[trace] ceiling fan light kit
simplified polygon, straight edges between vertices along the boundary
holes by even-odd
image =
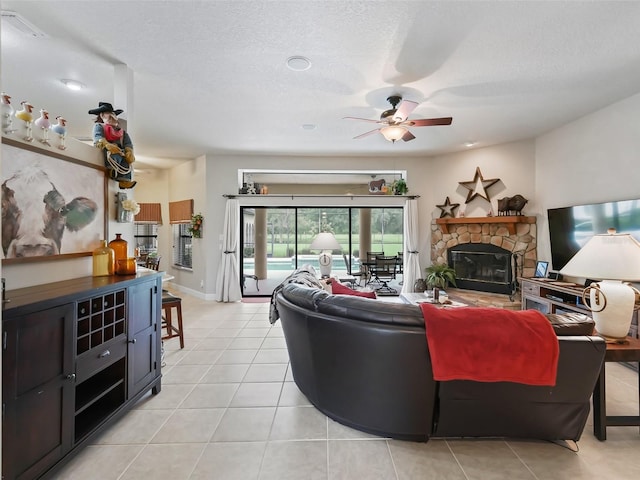
[[[405,127],[394,125],[389,126],[381,127],[380,131],[385,138],[385,139],[394,143],[398,140],[402,139],[403,137],[408,131]]]
[[[409,120],[408,116],[419,104],[415,102],[407,100],[403,100],[401,96],[397,95],[393,95],[386,98],[392,108],[382,112],[379,120],[375,120],[355,117],[343,117],[346,119],[353,119],[373,123],[384,124],[381,127],[364,133],[353,138],[358,139],[379,132],[383,135],[385,139],[394,143],[400,139],[406,142],[417,138],[409,131],[408,127],[414,127],[444,125],[450,125],[452,122],[452,117]]]

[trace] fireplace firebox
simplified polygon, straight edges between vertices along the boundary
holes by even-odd
[[[515,258],[512,252],[491,244],[473,243],[467,243],[450,247],[447,251],[448,265],[454,269],[457,277],[456,282],[458,288],[512,295],[516,288],[514,278],[515,265],[513,265]]]

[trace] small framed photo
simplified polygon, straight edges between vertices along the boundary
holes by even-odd
[[[549,262],[541,261],[537,261],[536,266],[534,277],[537,278],[545,278],[547,273]]]
[[[553,280],[562,280],[562,276],[559,272],[555,271],[550,271],[548,274],[548,278],[552,279]]]

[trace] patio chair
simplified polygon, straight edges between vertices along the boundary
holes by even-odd
[[[378,295],[396,295],[398,294],[397,290],[389,286],[388,282],[396,278],[397,266],[397,256],[391,256],[377,255],[375,261],[375,263],[371,272],[372,276],[380,283],[380,287],[375,289]]]
[[[354,272],[351,265],[350,258],[345,254],[343,254],[344,261],[346,266],[347,272],[348,275],[354,277],[358,277],[358,286],[361,286],[361,282],[363,277],[367,278],[367,273],[363,266],[364,265],[360,265],[360,271]]]
[[[364,262],[365,267],[367,270],[367,280],[364,285],[378,280],[371,273],[375,266],[376,256],[384,256],[384,252],[372,252],[368,251],[366,254],[366,262]]]

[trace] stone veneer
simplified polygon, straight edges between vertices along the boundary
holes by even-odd
[[[466,224],[448,225],[450,233],[444,233],[440,226],[433,220],[431,224],[431,263],[447,263],[447,249],[461,244],[474,243],[491,244],[516,254],[518,268],[515,276],[534,277],[537,258],[537,242],[535,217],[526,217],[524,222],[516,224],[515,234],[510,234],[508,229],[504,224],[496,223],[483,223],[479,218],[469,219],[470,223]]]

